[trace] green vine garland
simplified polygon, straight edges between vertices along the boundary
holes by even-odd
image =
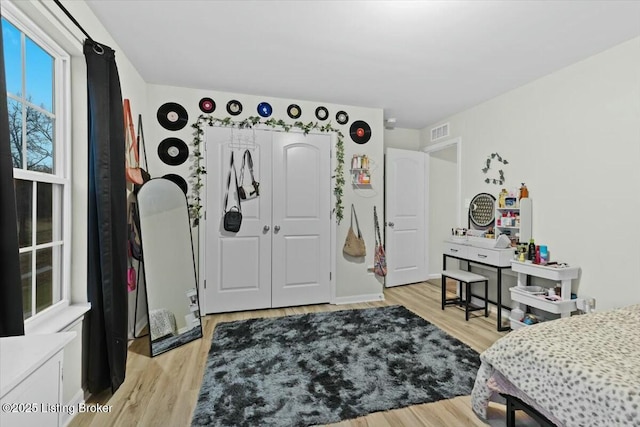
[[[500,163],[506,165],[510,163],[505,159],[504,159],[497,153],[491,153],[488,157],[485,162],[485,167],[481,170],[486,175],[491,168],[491,163],[494,158]],[[488,184],[491,183],[501,185],[503,185],[505,181],[504,171],[501,168],[498,172],[500,177],[498,179],[492,178],[485,178],[484,182]]]
[[[237,122],[228,117],[221,119],[206,115],[200,115],[196,123],[191,125],[194,129],[193,150],[193,170],[192,174],[193,182],[191,191],[189,207],[190,215],[193,220],[193,227],[197,226],[202,215],[202,201],[200,193],[203,186],[203,175],[207,173],[205,167],[201,164],[204,159],[201,147],[203,140],[204,131],[203,126],[206,124],[210,126],[236,127],[240,129],[250,129],[257,125],[264,125],[274,128],[279,128],[287,132],[293,129],[301,129],[306,136],[309,132],[316,130],[323,132],[336,132],[337,136],[336,151],[336,166],[334,170],[335,185],[334,190],[336,201],[334,210],[338,225],[343,218],[343,205],[342,201],[343,189],[345,182],[343,165],[344,161],[344,137],[341,131],[334,128],[329,124],[321,125],[316,122],[305,123],[297,121],[292,124],[287,123],[282,120],[270,119],[262,122],[260,117],[252,116]]]

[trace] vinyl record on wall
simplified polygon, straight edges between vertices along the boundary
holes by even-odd
[[[316,108],[315,113],[316,118],[319,120],[323,121],[327,119],[329,115],[328,110],[323,106],[319,106],[321,107]]]
[[[260,116],[265,118],[271,116],[272,112],[272,107],[269,103],[265,102],[260,102],[257,107],[257,111]]]
[[[176,131],[186,127],[188,120],[188,114],[184,107],[177,103],[169,102],[158,108],[157,115],[157,119],[161,126],[169,130]]]
[[[177,185],[178,185],[185,195],[187,194],[187,182],[180,176],[176,174],[167,174],[162,177],[173,182]]]
[[[294,119],[298,119],[301,115],[301,108],[296,104],[290,104],[287,109],[287,113],[290,118]]]
[[[200,110],[204,113],[211,113],[216,110],[216,105],[213,99],[208,97],[203,97],[199,102],[199,106]]]
[[[340,125],[344,125],[349,122],[349,117],[347,113],[344,111],[339,111],[336,115],[336,120]]]
[[[241,114],[243,108],[241,103],[236,100],[232,100],[227,103],[227,104],[226,108],[228,113],[233,116],[237,116],[237,115]]]
[[[165,164],[175,166],[182,164],[187,160],[189,152],[187,144],[180,139],[171,137],[163,140],[158,147],[158,154],[160,158]]]
[[[352,123],[350,127],[350,135],[353,141],[358,144],[364,144],[370,140],[371,134],[371,129],[369,125],[363,121],[359,120]]]

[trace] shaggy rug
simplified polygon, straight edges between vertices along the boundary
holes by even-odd
[[[402,306],[391,306],[378,308],[329,312],[273,318],[253,319],[220,324],[215,330],[202,385],[192,421],[192,426],[304,426],[337,422],[371,413],[470,394],[479,365],[478,353]]]

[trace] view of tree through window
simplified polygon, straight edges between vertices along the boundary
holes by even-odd
[[[24,319],[29,318],[61,300],[62,296],[62,249],[65,243],[63,236],[63,196],[67,178],[56,167],[59,162],[57,158],[55,95],[55,57],[35,41],[23,30],[3,16],[2,21],[3,43],[7,89],[7,101],[10,136],[9,140],[14,168],[21,275],[22,279]]]

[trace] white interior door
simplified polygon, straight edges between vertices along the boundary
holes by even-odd
[[[331,180],[330,157],[332,142],[331,136],[294,133],[273,133],[273,213],[272,262],[272,306],[277,307],[330,302],[330,260]]]
[[[386,220],[385,235],[386,255],[388,272],[385,281],[385,286],[389,287],[423,281],[427,279],[427,214],[426,210],[427,192],[427,165],[425,153],[415,151],[387,148],[385,162],[385,212]]]
[[[206,313],[259,309],[271,307],[271,217],[272,189],[270,183],[271,158],[272,154],[271,139],[272,133],[268,131],[257,131],[212,127],[207,127],[205,138],[207,167],[206,196],[206,230],[204,259],[206,263],[205,305]],[[243,201],[241,205],[243,218],[240,230],[237,234],[226,231],[223,227],[224,201],[230,164],[230,153],[234,152],[236,172],[240,174],[243,154],[245,149],[250,149],[253,157],[255,178],[260,184],[260,196],[254,199]],[[238,204],[232,182],[228,205]],[[249,171],[245,169],[245,180]]]

